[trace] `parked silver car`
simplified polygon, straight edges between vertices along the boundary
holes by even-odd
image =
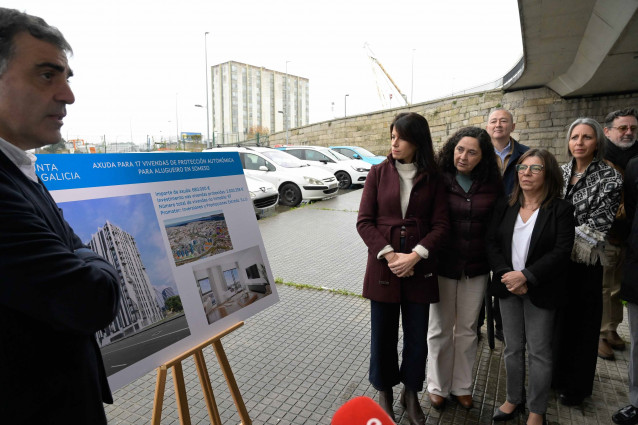
[[[251,176],[245,175],[246,180],[251,199],[253,203],[256,216],[259,219],[270,215],[274,212],[279,199],[279,195],[277,190],[274,185],[264,180]]]

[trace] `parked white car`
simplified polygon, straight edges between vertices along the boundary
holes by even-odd
[[[316,146],[283,146],[277,148],[311,164],[321,167],[332,172],[339,181],[339,189],[346,189],[353,184],[364,184],[366,178],[371,166],[369,163],[356,159],[351,159],[333,150],[326,147]]]
[[[298,206],[302,201],[319,200],[334,197],[339,189],[339,185],[335,176],[324,169],[310,165],[287,153],[274,149],[262,147],[226,147],[205,150],[205,152],[238,152],[241,160],[245,175],[259,178],[273,184],[279,192],[279,203],[286,206]]]
[[[254,207],[255,213],[258,219],[268,216],[274,212],[279,199],[278,191],[273,184],[261,179],[247,175],[245,175],[247,185]]]

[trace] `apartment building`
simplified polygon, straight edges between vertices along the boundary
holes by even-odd
[[[269,129],[271,133],[309,124],[309,79],[238,62],[228,61],[211,67],[212,131],[216,144],[244,141],[251,128],[257,126]]]

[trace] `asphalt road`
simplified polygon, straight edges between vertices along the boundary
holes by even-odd
[[[101,349],[105,365],[107,377],[140,360],[190,335],[190,331],[183,313],[181,316],[143,330],[129,337],[111,344]]]

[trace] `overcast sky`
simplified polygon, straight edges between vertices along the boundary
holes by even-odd
[[[176,136],[177,130],[206,133],[206,111],[194,104],[206,105],[206,78],[204,33],[208,32],[208,66],[233,60],[284,72],[288,61],[288,73],[310,79],[310,122],[317,122],[343,116],[345,93],[347,97],[347,114],[352,115],[383,109],[378,93],[374,69],[363,46],[366,41],[403,93],[416,103],[445,96],[450,93],[499,79],[511,69],[522,55],[521,33],[516,0],[383,0],[323,0],[319,1],[265,0],[202,1],[124,0],[95,1],[87,0],[4,0],[2,6],[19,9],[41,17],[61,30],[75,51],[70,63],[76,75],[71,79],[77,102],[69,107],[62,134],[65,139],[82,138],[94,144],[106,136],[107,142],[126,142],[145,143],[147,134],[159,137]],[[392,106],[400,106],[395,95]],[[380,81],[383,91],[387,83]]]

